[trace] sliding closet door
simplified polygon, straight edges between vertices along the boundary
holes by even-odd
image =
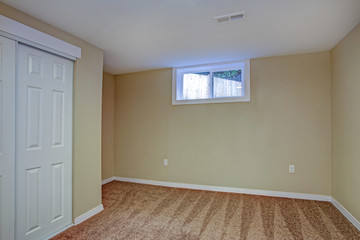
[[[18,51],[17,88],[17,118],[16,125],[17,129],[16,142],[17,165],[16,170],[16,239],[41,239],[67,226],[72,223],[72,200],[71,196],[72,190],[72,92],[73,62],[46,52],[24,45],[19,44]]]
[[[15,177],[15,43],[14,41],[0,36],[0,240],[10,240],[14,238],[14,193],[15,185],[14,187]]]

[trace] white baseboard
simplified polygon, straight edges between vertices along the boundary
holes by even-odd
[[[344,207],[335,199],[333,198],[331,198],[331,203],[347,218],[360,232],[360,222]]]
[[[137,183],[153,185],[169,187],[190,189],[211,191],[236,193],[257,195],[266,196],[277,197],[290,198],[311,200],[324,201],[331,201],[331,196],[321,195],[309,194],[286,192],[261,190],[242,188],[222,187],[218,186],[202,185],[189,184],[185,183],[180,183],[159,181],[139,179],[134,178],[113,177],[118,181]]]
[[[73,226],[74,226],[74,224],[70,224],[65,227],[46,237],[45,239],[44,237],[44,240],[48,240],[63,232],[69,228]]]
[[[87,212],[76,218],[75,217],[74,224],[77,225],[90,218],[100,212],[104,210],[103,204],[100,204],[100,205],[92,209]]]
[[[115,177],[110,177],[110,178],[102,180],[102,185],[106,184],[115,180]]]

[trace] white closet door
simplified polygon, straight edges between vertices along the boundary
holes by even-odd
[[[14,193],[15,185],[14,187],[15,177],[15,43],[14,41],[0,36],[0,240],[9,240],[14,239]]]
[[[41,239],[48,236],[72,223],[72,179],[72,90],[73,62],[46,52],[25,45],[19,44],[18,50],[17,89],[17,117],[16,125],[17,129],[16,142],[16,239]]]

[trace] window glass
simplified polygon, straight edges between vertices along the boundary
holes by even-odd
[[[211,94],[211,89],[210,72],[202,72],[198,73],[187,73],[183,75],[183,100],[200,99],[205,99],[210,98]]]
[[[213,74],[213,93],[214,91],[213,97],[217,98],[222,97],[239,97],[243,96],[243,89],[241,75],[241,71],[240,69],[238,70],[234,70],[215,72]]]

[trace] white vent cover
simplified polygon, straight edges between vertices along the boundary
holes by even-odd
[[[245,11],[241,12],[239,12],[225,15],[217,16],[218,17],[213,17],[218,23],[222,23],[231,22],[240,21],[244,19],[245,17]]]

